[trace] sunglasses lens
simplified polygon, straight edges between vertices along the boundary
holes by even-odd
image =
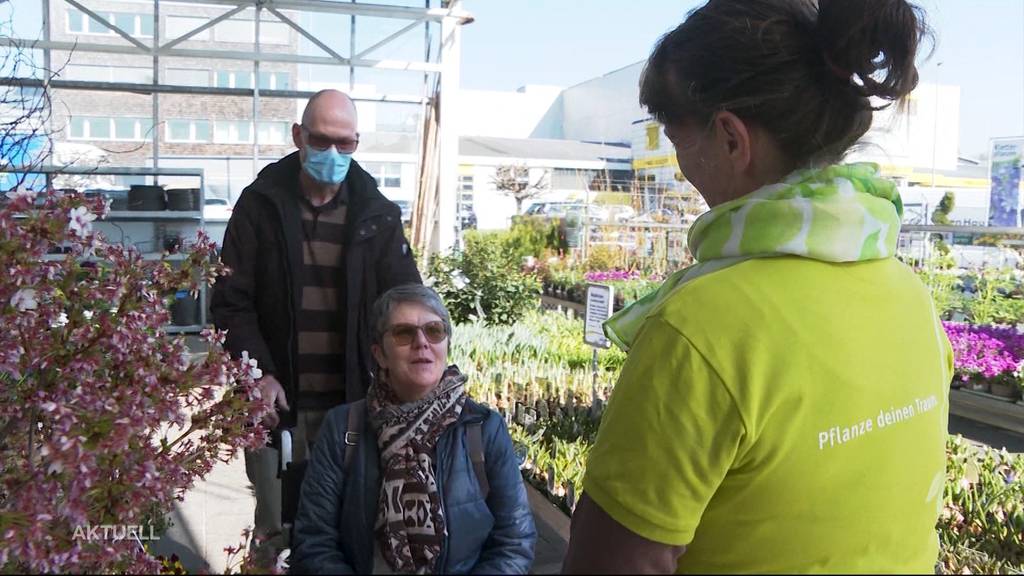
[[[394,327],[392,330],[392,335],[396,344],[400,346],[406,346],[412,343],[415,338],[418,329],[416,326],[406,325],[400,325]]]
[[[432,321],[423,326],[425,335],[428,341],[432,343],[439,343],[447,337],[446,331],[443,322],[437,321]]]

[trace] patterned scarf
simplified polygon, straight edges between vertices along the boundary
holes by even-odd
[[[403,404],[385,381],[374,381],[367,393],[367,409],[370,422],[376,431],[382,470],[382,480],[375,528],[384,558],[393,569],[400,573],[428,574],[433,571],[447,533],[441,501],[434,475],[433,461],[437,441],[441,434],[459,418],[466,399],[465,384],[467,378],[453,365],[446,370],[438,386],[421,400]]]
[[[903,208],[899,193],[894,183],[879,176],[877,164],[861,163],[795,171],[781,183],[763,187],[743,197],[717,206],[697,219],[688,234],[688,246],[697,263],[669,276],[659,289],[613,315],[604,325],[606,336],[627,353],[648,315],[680,286],[699,277],[753,258],[794,255],[827,262],[852,262],[888,258],[895,254]]]

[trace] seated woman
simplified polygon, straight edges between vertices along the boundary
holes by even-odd
[[[380,367],[364,401],[339,406],[327,414],[306,474],[294,529],[291,564],[298,573],[467,573],[526,574],[532,564],[536,531],[509,433],[500,415],[470,400],[465,390],[466,377],[446,362],[452,329],[449,315],[438,295],[428,287],[410,284],[393,288],[381,296],[374,306],[372,352]]]

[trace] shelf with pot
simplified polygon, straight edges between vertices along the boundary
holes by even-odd
[[[189,245],[189,239],[205,228],[203,209],[205,198],[205,178],[203,169],[101,166],[92,168],[52,166],[32,166],[26,167],[2,166],[0,172],[28,172],[46,175],[48,184],[52,186],[54,177],[69,176],[123,176],[144,178],[143,183],[136,183],[127,187],[108,188],[76,184],[74,189],[88,196],[106,198],[110,204],[110,210],[104,218],[95,220],[92,225],[111,243],[132,246],[139,250],[145,261],[185,262],[187,254],[177,253],[178,248]],[[207,323],[206,305],[208,288],[202,285],[199,298],[178,296],[172,308],[172,324],[165,327],[168,333],[200,332]],[[160,184],[160,178],[171,179],[176,183],[187,183],[188,187],[169,187]],[[61,261],[67,254],[55,253],[45,255],[44,261]]]

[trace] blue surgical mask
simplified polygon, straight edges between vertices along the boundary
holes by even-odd
[[[320,150],[306,145],[305,150],[305,160],[303,164],[303,168],[309,176],[318,182],[326,184],[339,184],[345,179],[350,167],[352,155],[339,153],[333,145],[324,150]]]

